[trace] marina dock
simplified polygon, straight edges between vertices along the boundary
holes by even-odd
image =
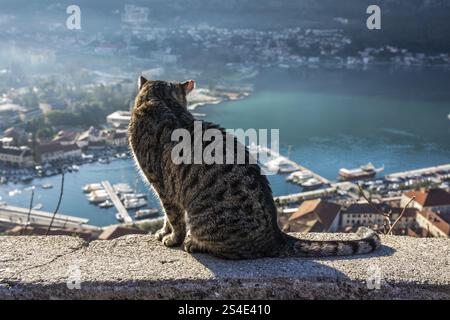
[[[450,169],[450,164],[446,164],[442,165],[424,168],[412,170],[400,172],[387,175],[386,178],[405,178],[417,175],[430,174],[436,173],[440,171],[449,171]]]
[[[8,205],[0,206],[0,222],[2,222],[20,225],[25,225],[27,222],[29,209],[25,208]],[[52,226],[58,228],[80,228],[86,230],[96,230],[100,228],[93,226],[86,224],[90,221],[88,219],[82,218],[61,214],[56,214]],[[37,210],[31,210],[29,218],[29,225],[48,227],[52,219],[53,213]]]
[[[104,188],[108,194],[111,200],[119,214],[123,217],[124,223],[132,223],[133,221],[129,214],[127,210],[122,203],[114,190],[110,182],[106,180],[101,182]]]
[[[280,203],[278,204],[283,204],[302,201],[305,200],[318,198],[332,194],[336,192],[337,188],[335,186],[327,188],[310,191],[309,191],[292,194],[287,195],[283,196],[274,197],[275,202]]]

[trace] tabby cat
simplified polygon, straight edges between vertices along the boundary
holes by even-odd
[[[129,143],[136,162],[143,175],[157,193],[165,211],[165,225],[156,233],[156,237],[166,246],[170,247],[182,245],[186,252],[205,252],[221,258],[232,259],[244,259],[268,257],[338,256],[368,253],[380,247],[380,240],[376,233],[367,228],[360,228],[357,233],[360,240],[332,241],[320,241],[300,240],[282,232],[278,227],[276,208],[268,181],[257,164],[252,164],[248,161],[244,164],[174,164],[171,151],[178,141],[172,141],[172,132],[176,129],[185,129],[193,134],[195,119],[187,109],[186,95],[195,88],[195,82],[191,80],[184,82],[148,81],[141,76],[138,82],[139,91],[136,98],[129,127]],[[216,128],[225,135],[225,131],[213,123],[203,122],[202,129]],[[203,148],[209,143],[204,142]]]

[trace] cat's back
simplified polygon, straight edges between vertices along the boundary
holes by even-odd
[[[254,256],[259,252],[263,257],[269,252],[273,252],[273,245],[278,243],[275,238],[279,237],[276,218],[276,209],[268,180],[261,172],[259,165],[250,161],[251,156],[245,146],[244,149],[234,148],[233,151],[244,150],[246,162],[239,164],[235,156],[233,163],[190,165],[180,165],[177,176],[181,188],[175,193],[181,196],[181,200],[188,216],[188,221],[191,231],[196,238],[206,243],[215,243],[222,248],[223,252],[234,252],[240,256]],[[206,128],[218,128],[214,123],[203,123]],[[224,139],[229,136],[222,130]],[[259,243],[259,248],[255,248],[254,243]],[[224,141],[224,150],[229,151],[226,147]],[[208,142],[203,147],[208,147]],[[237,140],[233,138],[237,145]]]

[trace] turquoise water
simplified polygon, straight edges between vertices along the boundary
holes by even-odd
[[[334,70],[276,70],[259,75],[255,81],[255,92],[244,100],[226,102],[221,104],[199,108],[198,112],[207,113],[206,119],[218,123],[227,128],[260,128],[280,130],[280,152],[286,155],[291,145],[290,158],[330,179],[336,179],[339,168],[344,167],[350,168],[357,167],[370,161],[378,167],[384,165],[387,173],[450,162],[450,122],[447,117],[450,112],[450,71],[428,68],[402,70],[378,67],[372,70],[362,71]],[[110,165],[95,163],[82,166],[80,171],[66,175],[66,186],[60,212],[88,218],[92,224],[104,226],[116,222],[114,209],[101,209],[89,204],[81,189],[83,185],[107,179],[113,183],[126,182],[143,192],[148,192],[136,171],[131,160],[114,160]],[[52,211],[56,205],[60,177],[51,177],[31,182],[35,185],[50,182],[56,187],[49,190],[37,189],[35,203],[43,203],[45,211]],[[9,203],[27,207],[31,193],[27,192],[11,197],[7,196],[9,190],[25,187],[18,185],[0,186],[0,197]],[[300,188],[285,182],[285,176],[268,176],[275,195],[299,192]],[[149,193],[149,206],[158,206],[156,199]]]

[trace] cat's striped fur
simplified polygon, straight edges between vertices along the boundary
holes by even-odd
[[[155,235],[167,246],[182,245],[187,252],[207,252],[218,257],[230,259],[243,259],[265,257],[331,256],[361,254],[371,252],[380,246],[380,239],[371,229],[361,228],[358,233],[360,240],[338,241],[314,241],[300,240],[284,233],[278,227],[276,209],[268,181],[257,164],[205,164],[174,164],[171,158],[171,152],[176,142],[171,142],[171,135],[174,129],[185,128],[192,133],[194,118],[187,109],[186,96],[194,87],[194,82],[172,83],[161,81],[149,81],[141,77],[129,128],[129,143],[136,161],[143,174],[159,196],[166,214],[164,227]],[[219,127],[211,123],[203,122],[203,129]],[[204,148],[209,143],[203,143]]]

